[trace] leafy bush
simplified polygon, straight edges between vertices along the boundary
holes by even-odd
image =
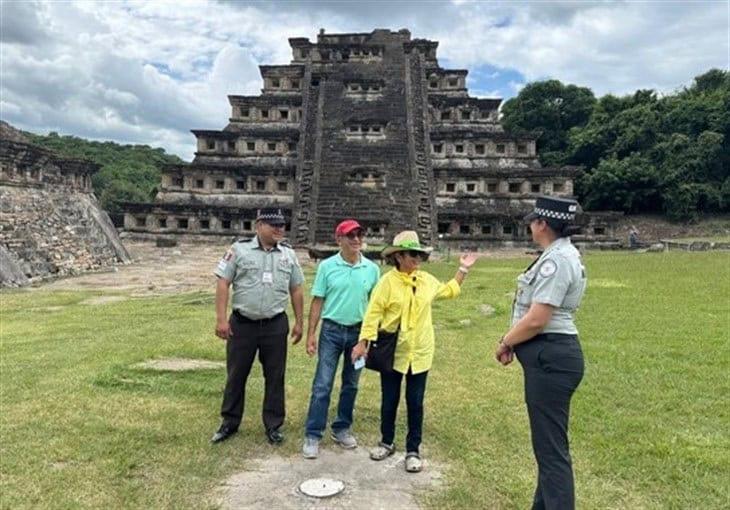
[[[632,213],[663,212],[674,220],[692,220],[704,212],[730,212],[730,72],[714,69],[695,78],[693,85],[661,98],[653,90],[638,90],[634,94],[621,97],[607,95],[593,101],[591,90],[553,80],[533,83],[525,87],[516,98],[506,102],[503,110],[505,127],[517,133],[530,130],[543,132],[538,143],[542,165],[572,164],[584,166],[585,174],[576,181],[576,193],[586,209],[614,209]],[[559,102],[562,110],[574,114],[561,116],[554,107],[557,97],[564,97]],[[589,104],[591,112],[584,114]]]
[[[55,131],[45,135],[28,134],[33,143],[53,151],[62,156],[87,159],[101,165],[100,169],[92,178],[94,189],[102,207],[112,214],[118,214],[122,212],[121,202],[128,201],[144,202],[153,199],[160,181],[160,173],[163,166],[167,164],[183,163],[177,156],[166,154],[162,148],[152,148],[146,145],[122,145],[112,142],[95,142],[72,136],[59,136]]]

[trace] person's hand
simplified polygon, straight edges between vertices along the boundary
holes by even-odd
[[[506,345],[501,341],[498,344],[495,354],[495,359],[501,364],[505,366],[512,362],[514,357],[514,353],[512,348]]]
[[[359,357],[367,357],[367,344],[366,340],[361,340],[353,347],[351,357],[353,364]]]
[[[290,337],[292,339],[292,343],[293,345],[297,344],[301,340],[303,333],[303,324],[300,322],[296,322],[292,330]]]
[[[215,334],[224,341],[228,340],[231,335],[231,329],[228,320],[225,320],[217,322],[215,330]]]
[[[480,257],[475,253],[463,253],[460,258],[460,267],[470,268],[476,261]]]
[[[310,334],[307,339],[306,350],[307,353],[310,357],[317,353],[317,342],[316,335],[314,334]]]
[[[514,357],[514,352],[513,350],[509,350],[508,352],[503,353],[500,357],[498,361],[504,366],[508,365],[509,364],[513,361]]]

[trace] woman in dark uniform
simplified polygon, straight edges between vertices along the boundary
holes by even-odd
[[[530,225],[532,240],[545,251],[518,278],[518,287],[514,301],[510,329],[500,340],[495,355],[498,361],[504,365],[511,363],[515,352],[523,368],[526,401],[530,424],[533,449],[538,466],[538,479],[532,508],[569,510],[575,508],[573,475],[568,438],[569,407],[572,395],[583,377],[584,363],[573,316],[580,303],[586,287],[586,277],[580,254],[568,237],[579,230],[572,225],[578,205],[574,200],[549,197],[538,197],[534,211],[524,218]]]

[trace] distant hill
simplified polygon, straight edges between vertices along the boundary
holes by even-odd
[[[112,142],[103,142],[91,141],[73,136],[61,136],[54,132],[44,136],[26,132],[19,132],[31,143],[45,148],[67,157],[87,159],[101,165],[101,169],[92,178],[95,193],[103,208],[112,215],[117,215],[123,212],[119,204],[124,201],[149,201],[155,196],[160,180],[160,172],[163,165],[184,162],[179,157],[167,154],[164,149],[151,147],[146,145],[122,145]]]
[[[15,142],[26,143],[31,143],[27,136],[27,134],[17,129],[4,121],[0,120],[0,139],[10,140]]]

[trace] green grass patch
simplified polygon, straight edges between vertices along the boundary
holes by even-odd
[[[260,417],[263,385],[260,367],[257,363],[248,382],[246,417],[238,436],[213,448],[207,441],[216,428],[225,372],[221,369],[180,372],[145,370],[135,365],[150,359],[177,357],[224,361],[224,344],[214,337],[213,291],[127,300],[95,305],[83,304],[98,292],[53,292],[42,290],[2,292],[0,364],[0,507],[96,508],[209,507],[211,491],[231,474],[272,451],[264,439]],[[573,401],[571,429],[579,508],[723,508],[730,504],[727,481],[730,474],[728,422],[730,297],[730,258],[725,253],[589,253],[586,259],[591,284],[577,319],[587,363],[586,376]],[[458,300],[437,302],[433,308],[438,350],[427,388],[424,454],[447,466],[445,487],[424,496],[423,503],[432,508],[526,508],[531,502],[535,474],[519,365],[502,368],[491,360],[495,341],[507,328],[516,275],[530,259],[482,259],[471,272]],[[287,373],[288,440],[278,451],[285,455],[298,455],[315,363],[300,345],[291,348]],[[379,439],[379,382],[373,373],[364,374],[357,405],[356,432],[365,446]],[[443,279],[453,274],[455,262],[427,264],[427,269]],[[397,442],[405,442],[405,408],[399,415]],[[492,316],[483,314],[483,304],[495,308]]]

